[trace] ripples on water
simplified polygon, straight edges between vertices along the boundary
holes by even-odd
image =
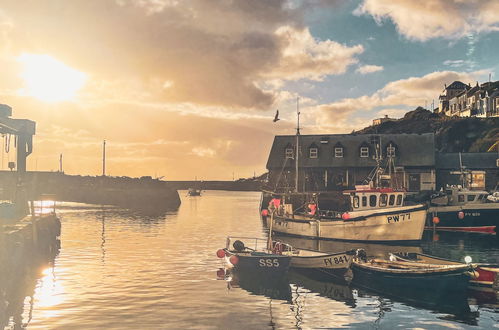
[[[215,255],[216,250],[224,246],[227,235],[265,238],[266,234],[259,216],[260,193],[244,192],[205,191],[202,197],[187,197],[181,192],[182,204],[178,211],[160,215],[145,215],[116,208],[67,203],[59,206],[58,210],[62,223],[61,248],[58,255],[48,263],[33,267],[17,281],[8,298],[11,308],[0,306],[0,320],[4,319],[8,329],[25,325],[30,329],[199,329],[330,328],[463,328],[473,325],[483,328],[497,327],[499,319],[499,304],[494,297],[471,297],[466,301],[423,301],[397,300],[348,286],[344,283],[327,281],[292,271],[287,278],[270,283],[256,279],[233,278],[218,280],[216,274],[221,264]],[[297,246],[332,251],[363,247],[373,255],[382,255],[391,250],[421,252],[459,260],[466,255],[471,255],[475,261],[499,262],[499,243],[494,237],[459,234],[433,234],[428,232],[420,247],[390,247],[373,244],[350,244],[287,238],[282,238]]]

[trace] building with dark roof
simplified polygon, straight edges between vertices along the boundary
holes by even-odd
[[[310,192],[352,189],[357,185],[364,184],[376,166],[376,146],[379,145],[382,162],[382,167],[386,167],[388,160],[393,160],[391,177],[394,188],[404,188],[411,192],[417,192],[427,190],[438,190],[448,184],[453,185],[461,184],[461,164],[466,171],[466,177],[472,188],[494,190],[499,180],[499,154],[495,152],[481,153],[462,153],[460,158],[459,153],[436,153],[433,132],[424,134],[351,134],[299,135],[298,180],[298,190]],[[275,136],[266,166],[269,172],[268,189],[279,192],[295,190],[296,180],[296,135]]]
[[[434,133],[425,134],[342,134],[320,135],[299,135],[299,164],[298,191],[322,191],[350,189],[359,184],[365,184],[368,177],[376,166],[376,145],[381,146],[378,152],[383,160],[383,165],[386,166],[388,160],[393,160],[392,175],[392,181],[396,187],[407,187],[410,191],[435,190],[435,154]],[[275,137],[266,167],[269,171],[269,188],[276,191],[295,190],[296,144],[296,136],[288,135]]]

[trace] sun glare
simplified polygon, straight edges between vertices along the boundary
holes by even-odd
[[[75,96],[77,91],[82,88],[86,81],[86,76],[85,74],[67,66],[63,63],[48,55],[30,54],[23,54],[17,58],[23,66],[21,74],[26,87],[22,89],[22,93],[40,100],[50,102],[56,102],[72,100]]]

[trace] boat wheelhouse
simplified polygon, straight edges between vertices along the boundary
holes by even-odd
[[[433,228],[437,230],[474,232],[490,234],[496,234],[499,226],[499,203],[493,203],[488,200],[489,192],[482,190],[472,190],[458,186],[448,186],[445,191],[431,200],[427,218],[428,228]]]

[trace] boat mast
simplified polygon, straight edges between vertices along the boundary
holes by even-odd
[[[295,179],[295,192],[299,193],[299,141],[300,129],[300,125],[299,118],[300,120],[299,101],[299,97],[297,97],[297,118],[296,139],[296,147],[295,168],[295,174],[296,172]]]

